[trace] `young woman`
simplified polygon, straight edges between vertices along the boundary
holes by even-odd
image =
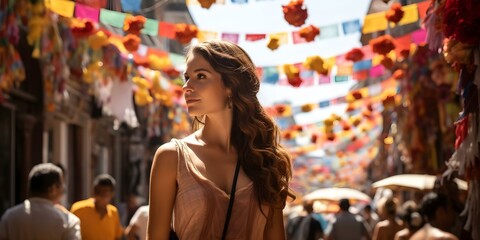
[[[255,71],[255,67],[246,52],[235,44],[224,41],[207,41],[191,47],[187,55],[187,65],[185,74],[184,94],[189,113],[194,117],[193,127],[194,133],[181,140],[174,139],[158,148],[153,161],[150,183],[150,210],[147,235],[149,239],[169,239],[170,228],[174,230],[179,239],[222,239],[226,227],[226,239],[285,239],[282,212],[287,196],[293,196],[289,190],[288,183],[291,177],[291,159],[283,147],[279,145],[278,128],[262,108],[256,96],[260,83]],[[225,225],[237,164],[239,168],[229,223]]]

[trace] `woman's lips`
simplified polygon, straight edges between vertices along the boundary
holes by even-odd
[[[194,103],[200,101],[200,99],[190,99],[185,101],[187,102],[185,103],[189,104]]]

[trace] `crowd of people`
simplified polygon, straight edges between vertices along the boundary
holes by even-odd
[[[335,213],[316,213],[313,208],[313,202],[307,200],[303,205],[304,211],[300,213],[290,213],[287,217],[287,240],[316,240],[320,239],[339,240],[357,240],[361,239],[384,240],[419,240],[428,239],[432,240],[439,239],[447,240],[466,239],[471,239],[470,234],[463,229],[464,221],[460,214],[463,208],[463,203],[455,183],[447,181],[442,185],[438,180],[433,190],[424,194],[420,201],[407,200],[400,204],[399,198],[393,196],[392,191],[388,190],[386,195],[380,198],[373,204],[359,204],[355,207],[351,207],[349,199],[341,199],[338,204],[340,210]]]
[[[93,197],[76,202],[72,205],[70,211],[61,204],[61,199],[65,191],[64,174],[62,168],[52,163],[42,163],[33,167],[29,175],[29,197],[22,203],[9,209],[3,214],[0,224],[0,240],[14,240],[47,239],[51,240],[62,239],[74,240],[79,239],[91,240],[118,239],[146,239],[146,224],[148,217],[148,207],[140,207],[130,221],[129,225],[125,229],[121,223],[118,209],[111,202],[113,198],[116,184],[114,178],[107,174],[98,175],[95,179],[93,185]]]

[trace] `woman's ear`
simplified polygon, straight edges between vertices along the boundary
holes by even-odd
[[[229,88],[227,88],[226,91],[228,97],[231,97],[232,95],[232,90]]]

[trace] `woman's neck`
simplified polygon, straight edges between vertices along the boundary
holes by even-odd
[[[231,135],[232,119],[231,115],[223,116],[214,116],[208,117],[210,116],[205,117],[205,123],[204,127],[197,132],[196,136],[197,140],[206,146],[214,147],[218,147],[227,152],[231,152]]]

